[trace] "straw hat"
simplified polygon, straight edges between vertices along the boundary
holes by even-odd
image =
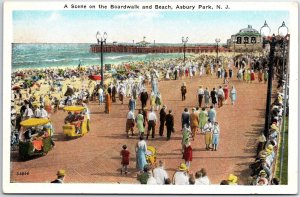
[[[271,129],[278,131],[279,129],[274,123],[271,125]]]
[[[188,169],[186,165],[187,164],[182,163],[181,164],[178,169],[180,171],[186,171]]]
[[[232,174],[230,174],[228,178],[228,182],[229,181],[232,183],[237,183],[238,178],[236,178],[238,177]]]
[[[262,175],[266,175],[266,174],[265,170],[261,170],[259,173],[260,177]]]
[[[65,170],[60,170],[57,172],[57,176],[65,176]]]
[[[266,151],[269,153],[272,152],[274,147],[272,146],[274,145],[269,144],[267,148],[266,147]]]

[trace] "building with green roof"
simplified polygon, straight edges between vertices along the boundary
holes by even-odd
[[[260,33],[250,25],[247,26],[249,27],[240,30],[239,32],[233,35],[231,35],[231,38],[227,40],[227,43],[228,49],[229,47],[231,51],[235,51],[239,52],[243,51],[250,52],[257,51],[261,51],[262,49],[262,38]]]

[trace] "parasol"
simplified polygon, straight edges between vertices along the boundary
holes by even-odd
[[[101,76],[99,75],[91,75],[90,74],[89,79],[96,81],[97,81],[101,80]]]
[[[15,86],[11,88],[13,89],[11,90],[18,90],[22,88],[19,86]]]

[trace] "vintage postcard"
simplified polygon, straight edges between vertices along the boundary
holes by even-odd
[[[3,52],[3,193],[144,194],[294,194],[298,192],[298,33],[298,3],[293,1],[281,2],[188,2],[157,2],[145,0],[141,2],[127,1],[4,1]]]

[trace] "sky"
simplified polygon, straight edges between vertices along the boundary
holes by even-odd
[[[13,12],[13,43],[96,43],[96,34],[98,30],[100,33],[107,32],[107,42],[127,42],[129,43],[141,41],[145,35],[147,41],[151,43],[155,42],[158,43],[181,43],[182,36],[189,37],[188,43],[214,43],[216,38],[220,38],[222,43],[226,43],[227,39],[233,34],[237,33],[240,29],[245,28],[250,24],[255,29],[259,31],[265,20],[271,28],[271,32],[277,34],[278,28],[284,20],[289,27],[289,12],[285,11],[218,11],[210,12],[156,11],[142,12],[144,11],[125,11],[107,10],[103,11],[67,10],[36,11],[28,10],[24,11],[20,10]]]

